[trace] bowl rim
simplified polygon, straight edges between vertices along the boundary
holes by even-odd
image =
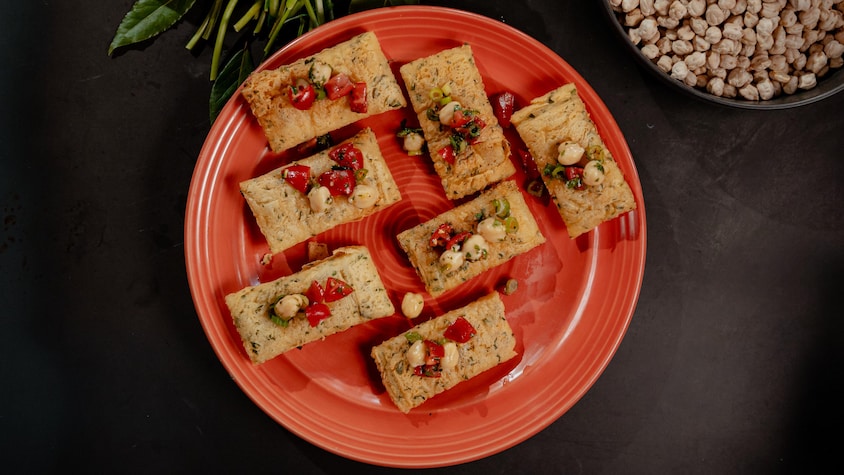
[[[729,107],[757,110],[779,110],[803,106],[820,101],[836,94],[844,89],[844,66],[820,79],[815,87],[792,95],[782,95],[773,99],[754,101],[743,99],[735,99],[717,96],[695,87],[689,86],[671,77],[660,69],[657,65],[645,56],[641,51],[629,38],[627,32],[617,17],[617,13],[610,4],[610,0],[602,0],[603,11],[626,49],[634,55],[637,63],[660,80],[700,100]]]

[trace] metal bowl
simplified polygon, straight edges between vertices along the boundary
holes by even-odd
[[[828,98],[844,89],[844,68],[839,68],[819,78],[815,87],[792,94],[782,94],[771,99],[754,101],[740,98],[730,98],[713,95],[704,89],[690,86],[679,80],[673,78],[662,70],[652,61],[643,54],[637,45],[630,40],[627,29],[619,20],[618,15],[613,9],[608,0],[602,0],[601,5],[612,28],[624,46],[636,59],[641,66],[670,87],[676,88],[691,96],[704,101],[730,107],[748,109],[765,110],[786,109],[810,104]]]

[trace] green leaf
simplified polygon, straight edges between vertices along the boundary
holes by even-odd
[[[420,0],[351,0],[349,7],[349,13],[354,13],[381,7],[404,5],[418,5]]]
[[[123,18],[109,47],[107,54],[111,55],[115,49],[149,39],[167,30],[185,15],[194,4],[196,0],[137,0],[130,11]]]
[[[253,60],[247,46],[235,53],[223,68],[214,82],[212,86],[209,103],[209,113],[212,124],[219,113],[240,85],[254,69]]]

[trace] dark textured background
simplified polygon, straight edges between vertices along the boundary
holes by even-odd
[[[0,146],[0,206],[3,216],[0,237],[0,460],[9,473],[77,470],[83,473],[132,473],[204,471],[215,473],[391,473],[395,471],[348,461],[302,441],[269,418],[230,380],[204,335],[190,297],[184,265],[183,232],[184,207],[193,167],[208,129],[209,48],[192,54],[183,48],[199,22],[195,15],[154,41],[107,56],[108,43],[132,0],[72,2],[18,1],[6,6],[0,20],[2,122]],[[844,329],[841,301],[844,260],[843,180],[844,94],[800,109],[761,112],[727,109],[691,99],[653,79],[631,59],[612,35],[597,2],[574,0],[472,0],[429,2],[481,13],[520,29],[555,50],[591,84],[614,115],[634,155],[645,196],[649,242],[644,282],[636,314],[616,355],[592,389],[563,417],[524,443],[478,462],[423,473],[785,473],[838,462],[841,444]]]

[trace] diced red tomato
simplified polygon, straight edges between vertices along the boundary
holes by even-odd
[[[301,193],[306,194],[310,185],[311,169],[307,165],[296,164],[285,168],[282,172],[282,176],[285,181]]]
[[[445,245],[451,237],[451,233],[453,230],[452,226],[448,223],[443,223],[434,231],[430,237],[429,242],[429,246],[434,248]]]
[[[426,353],[426,357],[425,364],[431,366],[435,365],[439,363],[441,358],[445,356],[445,351],[444,346],[434,341],[430,340],[425,340]]]
[[[356,82],[351,93],[350,104],[350,108],[353,112],[360,113],[367,113],[367,99],[366,95],[367,91],[367,87],[365,82]]]
[[[435,378],[441,377],[441,369],[437,366],[422,365],[414,367],[414,375]]]
[[[325,292],[324,296],[325,302],[333,302],[342,298],[352,293],[355,290],[349,285],[343,281],[329,276],[326,281]]]
[[[309,288],[306,292],[305,296],[309,299],[309,304],[318,303],[323,303],[324,299],[324,291],[322,286],[315,279]]]
[[[305,309],[305,313],[308,320],[310,326],[314,327],[318,325],[320,321],[331,316],[331,313],[329,308],[326,304],[322,303],[312,303]]]
[[[430,377],[437,378],[441,376],[441,370],[440,361],[445,355],[445,349],[443,345],[431,340],[424,340],[425,350],[425,357],[424,364],[414,367],[414,375],[419,376]]]
[[[318,183],[322,186],[326,186],[332,196],[344,195],[348,196],[352,194],[356,183],[354,171],[347,169],[332,169],[321,174],[318,178]]]
[[[492,101],[493,111],[501,126],[505,128],[511,126],[511,118],[515,108],[515,97],[510,91],[506,91],[494,96]]]
[[[438,153],[442,159],[446,162],[450,164],[455,164],[455,150],[451,145],[447,145],[439,150]]]
[[[464,343],[477,333],[476,329],[471,324],[468,320],[461,316],[456,319],[445,331],[443,335],[446,338],[459,343]]]
[[[459,247],[463,242],[471,236],[471,232],[462,232],[456,234],[447,241],[445,246],[446,250],[454,250],[455,247]]]
[[[464,112],[462,109],[455,109],[453,115],[451,122],[447,125],[453,128],[459,128],[464,126],[473,119],[472,117]]]
[[[306,110],[310,108],[316,99],[316,93],[314,87],[306,79],[298,78],[293,85],[288,88],[288,96],[293,106],[297,109],[302,110]]]
[[[335,100],[347,95],[354,89],[354,85],[345,73],[339,73],[328,80],[324,86],[326,92],[326,96],[331,100]]]
[[[582,181],[583,169],[582,167],[573,166],[565,167],[565,174],[566,178],[567,186],[573,187],[574,189],[581,190],[585,188],[585,186]]]
[[[363,153],[351,143],[345,143],[333,149],[329,152],[329,157],[341,166],[350,168],[353,170],[358,170],[363,168]]]

